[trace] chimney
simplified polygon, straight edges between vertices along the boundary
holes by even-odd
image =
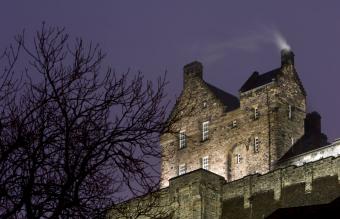
[[[193,62],[188,64],[183,67],[184,77],[184,85],[190,81],[190,80],[195,79],[202,79],[203,70],[203,66],[200,62],[196,61]]]
[[[315,112],[309,113],[307,114],[305,120],[305,133],[308,135],[320,135],[321,133],[321,118],[320,114],[314,111]]]
[[[322,142],[321,125],[321,117],[318,112],[307,113],[305,120],[305,135],[310,139],[311,143],[311,148],[316,148],[320,147]]]
[[[281,65],[282,67],[286,65],[294,65],[294,54],[291,50],[287,49],[282,49],[281,52]]]

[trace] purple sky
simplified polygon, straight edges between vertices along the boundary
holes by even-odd
[[[141,71],[151,80],[168,71],[170,99],[179,94],[182,86],[182,66],[196,59],[203,63],[205,80],[237,96],[240,87],[253,71],[264,72],[280,66],[279,51],[273,42],[273,33],[280,32],[286,39],[296,55],[295,60],[297,70],[307,91],[309,111],[318,110],[322,117],[323,129],[331,141],[340,136],[340,101],[339,97],[340,67],[340,1],[300,0],[272,1],[268,0],[258,1],[225,1],[189,0],[154,1],[104,0],[100,1],[86,0],[61,0],[55,1],[37,0],[33,1],[3,0],[0,6],[0,50],[11,42],[14,35],[25,29],[29,32],[39,29],[43,20],[49,25],[65,26],[71,35],[98,42],[108,54],[107,62],[118,72],[125,72],[129,68],[133,71]]]

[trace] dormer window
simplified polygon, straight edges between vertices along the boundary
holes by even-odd
[[[186,147],[186,138],[185,131],[180,131],[179,136],[179,148],[181,149],[185,147]]]
[[[203,122],[202,125],[202,140],[204,141],[208,139],[209,137],[209,121],[205,121],[207,122]]]

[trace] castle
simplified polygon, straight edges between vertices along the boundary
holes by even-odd
[[[327,137],[321,131],[321,117],[317,112],[307,113],[306,104],[306,93],[294,66],[294,53],[289,50],[281,50],[281,67],[262,74],[254,72],[240,88],[238,98],[210,84],[203,80],[203,65],[197,61],[184,66],[184,84],[182,92],[170,116],[169,121],[176,115],[183,115],[173,125],[174,132],[163,133],[160,140],[163,156],[161,170],[161,191],[154,193],[159,195],[159,205],[147,212],[159,212],[157,218],[261,218],[269,216],[278,209],[330,203],[340,196],[340,158],[337,158],[340,153],[340,140],[328,144]],[[136,205],[136,199],[125,205],[132,212]],[[142,199],[144,203],[150,201],[147,195]],[[153,216],[141,215],[140,218],[156,218]]]
[[[194,62],[184,66],[184,87],[176,107],[180,109],[192,107],[191,115],[186,116],[177,123],[178,136],[171,134],[164,134],[161,138],[161,144],[163,148],[164,157],[162,165],[162,186],[166,187],[170,178],[201,168],[208,170],[224,177],[228,182],[242,178],[248,175],[258,173],[263,174],[275,169],[281,158],[286,158],[290,148],[296,148],[295,144],[302,140],[302,137],[311,134],[314,139],[303,149],[310,150],[327,144],[327,139],[321,132],[320,116],[316,113],[306,114],[306,93],[294,66],[294,55],[292,51],[282,50],[281,55],[281,67],[262,74],[254,72],[240,89],[240,99],[219,89],[203,80],[203,67],[201,63]]]

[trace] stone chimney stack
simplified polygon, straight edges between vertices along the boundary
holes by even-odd
[[[193,62],[188,64],[183,67],[184,75],[184,87],[187,83],[191,83],[189,82],[194,79],[197,79],[201,80],[202,79],[203,71],[203,66],[200,62],[196,61]]]
[[[322,139],[321,128],[321,117],[318,112],[307,113],[305,120],[305,133],[308,137],[309,136],[312,149],[313,148],[317,148],[321,146]]]
[[[305,120],[305,133],[308,135],[320,135],[321,133],[321,118],[320,114],[316,112],[312,112],[307,114]]]
[[[294,54],[291,50],[287,49],[283,49],[282,51],[281,49],[281,65],[282,67],[286,65],[294,65]]]

